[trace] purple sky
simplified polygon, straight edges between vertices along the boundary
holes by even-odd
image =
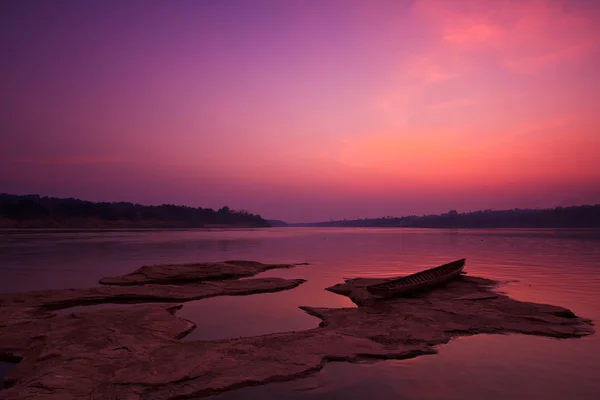
[[[555,0],[275,1],[13,1],[0,2],[0,57],[2,101],[0,112],[0,192],[82,198],[95,201],[128,201],[150,204],[172,203],[217,208],[225,205],[292,222],[483,209],[600,203],[600,0]]]

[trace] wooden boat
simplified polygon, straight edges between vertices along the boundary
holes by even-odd
[[[366,287],[370,294],[380,298],[384,298],[398,296],[418,292],[439,285],[460,275],[467,259],[461,259],[450,263],[399,278]]]

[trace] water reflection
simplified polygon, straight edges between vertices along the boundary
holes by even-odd
[[[320,322],[296,308],[301,305],[328,307],[353,307],[347,298],[324,291],[325,287],[342,282],[345,277],[368,276],[390,276],[414,272],[463,257],[467,258],[466,272],[501,280],[519,280],[501,288],[519,300],[549,303],[564,306],[585,317],[600,320],[600,231],[562,230],[474,230],[281,228],[277,229],[248,230],[109,232],[25,233],[0,234],[0,291],[7,292],[39,289],[93,286],[102,276],[126,273],[142,265],[235,259],[248,259],[266,262],[308,262],[312,265],[286,270],[272,270],[258,275],[308,279],[306,283],[291,291],[242,297],[213,298],[185,304],[178,314],[197,323],[199,327],[190,339],[204,340],[312,328]],[[600,369],[600,342],[597,335],[581,340],[555,340],[517,335],[462,338],[440,348],[440,354],[406,361],[391,361],[365,365],[328,364],[322,372],[306,380],[246,389],[222,395],[221,399],[264,398],[291,399],[321,398],[434,399],[502,399],[506,398],[595,399],[600,392],[597,376]]]
[[[239,400],[251,398],[262,398],[296,400],[317,399],[355,399],[374,398],[383,400],[392,399],[454,400],[473,399],[503,400],[508,398],[519,399],[538,399],[562,400],[566,399],[597,400],[599,391],[597,379],[598,361],[588,354],[589,346],[598,346],[598,339],[562,340],[514,335],[479,335],[454,339],[450,344],[439,347],[440,354],[407,360],[395,360],[372,363],[328,363],[321,372],[305,379],[242,389],[214,396],[214,400]],[[553,360],[545,363],[541,360]]]
[[[198,327],[183,340],[212,340],[227,339],[245,336],[253,336],[281,332],[304,330],[315,328],[319,325],[320,320],[305,313],[295,306],[297,299],[292,298],[291,293],[271,293],[248,296],[228,296],[220,298],[212,298],[185,303],[184,307],[177,312],[178,316],[193,321]]]

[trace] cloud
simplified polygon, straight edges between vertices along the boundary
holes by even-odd
[[[435,28],[445,51],[463,58],[485,55],[496,58],[498,63],[511,71],[519,73],[534,73],[549,67],[576,62],[598,48],[598,10],[568,7],[570,3],[553,0],[500,0],[492,1],[464,0],[459,2],[440,0],[416,0],[412,10],[414,15]]]
[[[498,36],[501,32],[498,28],[490,24],[478,22],[480,23],[470,24],[464,27],[450,31],[444,34],[443,40],[447,42],[462,43],[477,43],[489,41]]]
[[[526,120],[538,120],[547,118],[565,109],[573,110],[580,107],[582,82],[571,73],[573,68],[584,69],[593,64],[591,58],[600,48],[600,17],[600,7],[576,7],[577,1],[541,0],[497,0],[491,1],[469,0],[415,0],[409,12],[416,30],[410,33],[418,39],[418,45],[408,47],[394,58],[387,82],[371,103],[381,125],[370,130],[388,131],[397,130],[409,132],[416,127],[450,124],[476,125],[484,131],[486,124],[501,124],[509,133],[519,130],[513,126]]]
[[[543,69],[550,67],[568,63],[582,58],[593,51],[598,48],[598,44],[596,40],[587,40],[564,47],[555,51],[529,57],[520,57],[506,60],[504,65],[512,71],[523,74],[533,74]]]

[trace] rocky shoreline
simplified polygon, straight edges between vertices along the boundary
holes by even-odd
[[[6,389],[0,392],[0,399],[165,399],[196,398],[247,386],[297,378],[317,372],[329,361],[358,361],[366,359],[401,359],[436,353],[439,346],[458,336],[486,333],[517,333],[559,338],[576,338],[594,333],[591,321],[579,317],[563,307],[517,301],[495,291],[496,282],[481,278],[464,276],[444,286],[417,296],[377,301],[370,300],[364,286],[384,280],[357,278],[327,289],[333,292],[350,297],[359,307],[341,309],[302,307],[304,311],[323,320],[317,329],[217,341],[180,341],[196,327],[192,322],[178,317],[175,312],[182,306],[174,303],[222,295],[244,295],[292,289],[303,283],[303,279],[257,278],[238,280],[272,268],[290,268],[292,264],[264,264],[247,261],[142,267],[129,275],[101,279],[102,286],[84,289],[54,290],[0,295],[0,360],[20,362],[5,380]],[[51,311],[79,305],[118,303],[152,303],[57,315]]]

